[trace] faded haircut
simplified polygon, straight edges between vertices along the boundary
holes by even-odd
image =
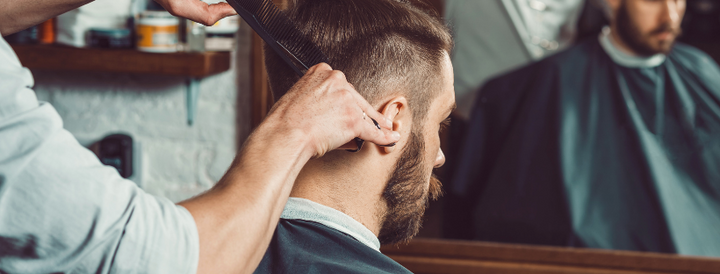
[[[439,17],[425,3],[415,0],[291,0],[288,8],[285,12],[301,31],[326,54],[332,67],[343,72],[347,79],[371,105],[391,95],[406,95],[415,125],[426,118],[430,103],[439,93],[442,83],[442,64],[445,53],[450,53],[453,43],[450,33]],[[287,64],[265,45],[266,63],[271,88],[276,94],[287,92],[299,78]]]

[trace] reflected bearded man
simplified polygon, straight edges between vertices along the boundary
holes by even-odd
[[[716,63],[706,54],[692,47],[676,42],[685,10],[686,0],[604,0],[611,13],[610,24],[597,37],[584,41],[562,53],[492,80],[482,88],[476,102],[469,133],[465,141],[465,150],[454,178],[452,191],[471,203],[475,240],[664,252],[693,255],[720,256],[720,174],[720,73]]]
[[[405,268],[379,252],[380,245],[406,242],[418,233],[428,201],[441,195],[440,183],[432,174],[432,169],[441,166],[445,160],[440,148],[439,131],[455,106],[452,67],[449,60],[452,39],[447,29],[434,13],[420,1],[380,0],[293,0],[285,12],[301,30],[326,53],[338,77],[345,77],[368,102],[393,123],[393,129],[403,136],[394,147],[381,147],[367,142],[359,152],[333,151],[308,162],[298,176],[272,241],[256,273],[410,273]],[[283,94],[299,79],[282,60],[270,50],[266,49],[266,64],[273,93]]]

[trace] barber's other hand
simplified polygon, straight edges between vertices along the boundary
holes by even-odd
[[[154,0],[159,4],[165,8],[170,13],[175,16],[186,18],[199,23],[210,26],[217,22],[219,20],[225,17],[238,14],[229,4],[225,3],[208,4],[198,0]]]
[[[387,145],[397,142],[400,138],[399,133],[392,131],[392,122],[377,111],[348,83],[343,73],[332,69],[329,65],[322,63],[310,68],[307,72],[272,108],[265,122],[278,125],[280,130],[288,130],[301,133],[305,136],[307,148],[314,157],[319,157],[332,150],[340,147],[357,137],[381,145]],[[381,128],[380,130],[374,125],[370,118],[376,119]]]

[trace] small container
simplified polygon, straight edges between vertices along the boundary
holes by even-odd
[[[171,52],[176,52],[178,45],[178,38],[179,18],[172,16],[168,11],[143,11],[140,15],[136,23],[137,49],[141,51],[166,53]]]
[[[207,32],[215,34],[234,34],[238,31],[239,27],[239,16],[235,15],[236,16],[232,16],[226,17],[221,19],[211,26],[207,26]]]
[[[236,15],[223,18],[211,26],[207,26],[206,30],[205,49],[209,51],[232,51],[235,47],[235,35],[239,28],[239,16]],[[220,2],[219,0],[202,0],[209,4],[214,4]]]
[[[51,44],[55,43],[56,37],[56,18],[52,18],[42,23],[38,26],[38,42],[41,44]]]
[[[204,46],[205,50],[210,51],[232,51],[235,47],[235,35],[219,34],[208,34],[204,42]]]
[[[194,22],[190,20],[185,20],[186,22],[185,35],[186,51],[193,52],[205,52],[206,27],[200,23]]]
[[[114,49],[131,48],[132,46],[131,31],[128,29],[90,29],[88,33],[89,46],[95,48],[107,48]]]
[[[5,37],[4,38],[8,43],[15,44],[36,44],[38,41],[38,26],[34,26],[29,28]]]

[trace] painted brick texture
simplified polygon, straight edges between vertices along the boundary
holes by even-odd
[[[63,119],[65,128],[81,140],[98,140],[107,135],[120,132],[130,134],[142,147],[141,187],[152,194],[165,197],[176,202],[186,199],[208,189],[220,179],[232,161],[239,146],[249,133],[250,97],[249,61],[250,57],[250,29],[243,24],[238,34],[237,48],[233,55],[231,70],[202,79],[195,122],[191,127],[187,125],[186,116],[185,79],[181,77],[121,74],[96,72],[75,72],[33,71],[35,78],[35,90],[40,100],[51,102]]]

